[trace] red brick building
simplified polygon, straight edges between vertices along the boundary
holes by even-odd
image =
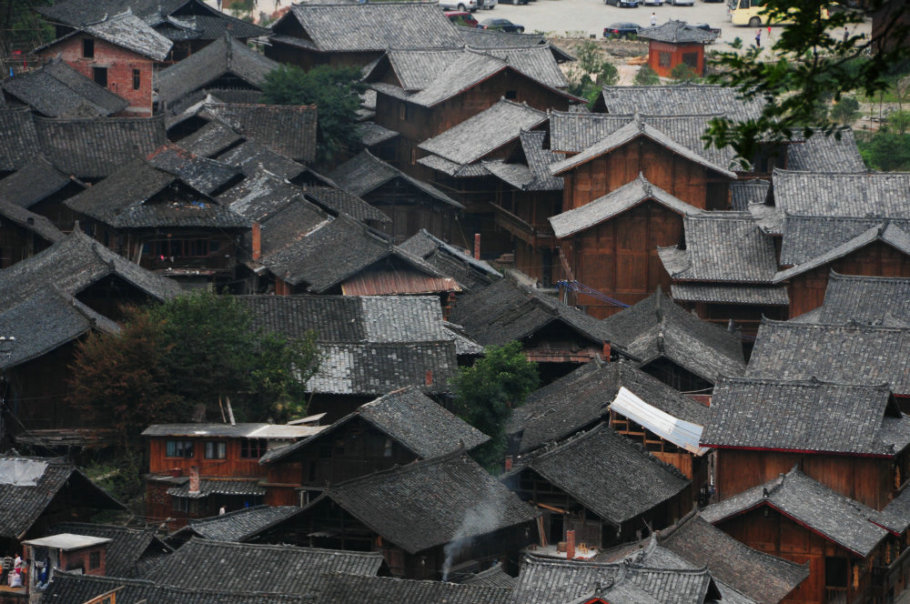
[[[153,76],[157,64],[166,60],[173,43],[128,11],[94,24],[82,26],[34,51],[46,61],[58,56],[75,70],[128,101],[129,105],[123,114],[149,118],[152,114],[152,96]]]

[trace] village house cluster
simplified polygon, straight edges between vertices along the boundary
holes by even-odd
[[[701,136],[712,117],[754,118],[762,106],[715,85],[606,86],[591,107],[569,92],[563,68],[574,57],[542,36],[455,27],[434,2],[295,3],[267,29],[236,19],[198,0],[61,0],[39,10],[56,39],[35,49],[32,66],[0,84],[0,602],[227,604],[352,602],[481,604],[891,602],[910,586],[910,187],[910,174],[868,172],[850,131],[765,145],[743,166],[730,148],[705,148]],[[91,481],[74,461],[110,445],[110,426],[88,424],[65,400],[76,347],[91,333],[119,333],[125,304],[158,304],[200,287],[235,296],[257,326],[293,339],[314,333],[321,365],[306,385],[309,413],[286,424],[216,421],[146,426],[145,513],[125,525],[92,522],[125,506]],[[542,385],[510,416],[500,473],[487,472],[470,455],[491,438],[452,413],[452,379],[494,347],[516,341],[538,370]],[[362,146],[329,166],[316,164],[320,107],[264,104],[265,75],[281,66],[359,66],[366,89],[359,114]],[[667,53],[701,50],[699,40],[664,29],[649,34]]]

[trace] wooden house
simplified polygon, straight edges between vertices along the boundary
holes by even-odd
[[[194,104],[204,100],[208,93],[217,95],[225,91],[229,94],[235,91],[261,92],[266,74],[278,68],[279,64],[256,52],[229,33],[226,33],[196,53],[159,72],[156,85],[158,109],[172,115],[177,115]]]
[[[387,215],[391,222],[380,226],[381,230],[391,236],[394,243],[400,244],[423,229],[445,241],[457,241],[462,233],[457,227],[463,205],[433,186],[410,176],[376,157],[368,151],[363,151],[328,174],[339,186],[364,200]]]
[[[422,230],[398,246],[405,252],[422,259],[433,266],[442,273],[455,279],[463,291],[470,291],[482,288],[502,278],[502,274],[488,263],[475,257],[468,250],[450,244],[426,231]]]
[[[899,589],[887,594],[883,587],[887,583],[891,565],[900,550],[897,540],[883,525],[887,525],[875,510],[841,495],[806,475],[796,467],[788,472],[706,508],[701,512],[704,519],[752,548],[802,564],[809,563],[809,577],[784,601],[815,603],[832,602],[876,602],[897,595]]]
[[[149,473],[145,476],[146,492],[146,514],[158,520],[166,520],[172,529],[182,527],[188,519],[213,516],[222,508],[233,510],[262,503],[269,499],[265,470],[258,460],[272,448],[288,444],[316,433],[323,428],[305,425],[279,425],[259,423],[223,424],[193,424],[152,424],[142,434],[148,442]]]
[[[171,548],[178,549],[192,538],[204,539],[227,542],[246,542],[272,523],[282,520],[299,511],[299,507],[295,505],[280,506],[263,504],[242,508],[214,516],[196,519],[189,519],[186,525],[167,536],[166,541]]]
[[[275,296],[262,295],[238,298],[250,309],[254,326],[295,339],[315,334],[317,348],[322,358],[319,369],[306,385],[310,395],[309,408],[312,413],[326,413],[325,421],[333,422],[355,411],[360,406],[401,388],[412,386],[431,396],[438,397],[449,391],[449,381],[456,373],[460,355],[478,355],[477,345],[453,332],[443,321],[439,299],[431,296]]]
[[[143,568],[158,561],[174,550],[157,536],[155,528],[133,528],[116,525],[87,522],[64,522],[52,526],[46,535],[53,535],[68,533],[105,539],[109,540],[105,565],[105,575],[115,577],[133,577],[141,574]]]
[[[688,65],[697,76],[704,75],[705,62],[704,57],[704,46],[711,43],[716,39],[718,34],[677,20],[670,20],[663,24],[643,29],[638,32],[638,38],[649,41],[648,64],[660,77],[670,77],[674,68],[681,64]]]
[[[5,200],[0,192],[0,270],[18,262],[37,254],[64,237],[64,234],[45,217],[34,213],[20,206]]]
[[[153,2],[130,2],[129,6],[135,16],[141,19],[159,34],[172,41],[173,45],[167,57],[166,62],[179,61],[228,33],[232,36],[243,41],[267,34],[268,30],[220,11],[200,0],[175,0],[167,3]],[[35,8],[55,27],[58,38],[82,26],[100,21],[123,10],[124,4],[116,0],[65,0],[52,5]]]
[[[174,44],[128,10],[126,12],[106,14],[97,22],[76,26],[56,40],[37,48],[34,52],[45,60],[58,56],[66,63],[84,76],[126,100],[128,104],[126,112],[137,117],[151,117],[152,111],[153,79],[157,63],[164,62]]]
[[[53,118],[84,117],[104,117],[121,114],[130,105],[127,101],[78,71],[59,58],[53,58],[38,69],[20,74],[0,83],[0,89],[10,105],[24,104],[44,116]]]
[[[602,321],[603,329],[610,333],[611,343],[622,351],[624,355],[635,360],[638,368],[677,390],[693,393],[710,394],[714,384],[723,376],[741,376],[745,370],[742,342],[738,333],[703,320],[672,302],[659,288],[655,293],[637,304]]]
[[[292,5],[290,10],[272,26],[266,56],[278,62],[294,64],[307,70],[318,65],[365,67],[382,56],[387,50],[405,45],[410,48],[433,49],[446,49],[461,48],[464,43],[453,25],[437,7],[405,2],[377,4]]]
[[[910,325],[910,278],[843,275],[832,270],[829,275],[823,305],[796,318],[798,322],[825,325],[837,325],[858,324],[872,326],[899,327],[903,325]]]
[[[846,497],[878,510],[883,509],[902,489],[910,470],[910,439],[907,435],[910,417],[902,414],[888,386],[851,385],[817,381],[800,381],[749,377],[723,380],[716,386],[712,402],[710,419],[702,436],[702,445],[717,450],[716,486],[718,497],[723,500],[764,483],[798,464],[804,474]],[[851,418],[849,430],[845,430],[845,418]]]
[[[681,82],[666,85],[646,86],[605,86],[592,106],[593,112],[620,115],[632,115],[636,113],[653,116],[692,115],[692,107],[697,107],[702,114],[723,114],[738,121],[759,117],[763,102],[759,99],[743,99],[735,88],[722,86]]]
[[[519,550],[534,540],[533,524],[539,514],[499,483],[466,454],[458,451],[446,456],[415,462],[331,486],[317,499],[294,516],[263,531],[260,540],[362,551],[381,552],[393,576],[421,579],[444,579],[479,567],[485,562],[506,557],[515,558]]]
[[[82,191],[85,187],[79,180],[60,171],[42,156],[36,156],[19,170],[0,181],[0,203],[7,202],[49,221],[57,228],[65,232],[72,230],[74,220],[72,214],[61,202],[66,199]],[[35,227],[43,221],[35,217]]]

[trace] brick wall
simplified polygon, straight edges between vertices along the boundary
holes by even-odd
[[[152,80],[154,69],[154,61],[128,50],[86,35],[77,35],[46,48],[40,55],[44,61],[60,55],[63,61],[88,78],[93,80],[95,75],[94,68],[107,68],[107,89],[127,100],[130,104],[123,115],[139,117],[152,116]],[[93,39],[94,52],[91,58],[84,57],[84,39]],[[138,71],[139,87],[134,89],[134,71]]]

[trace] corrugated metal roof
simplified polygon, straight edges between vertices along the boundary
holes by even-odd
[[[371,271],[359,274],[342,284],[342,293],[347,296],[364,296],[402,294],[423,294],[445,292],[457,292],[462,290],[454,279],[449,277],[435,277],[415,272],[393,271]]]

